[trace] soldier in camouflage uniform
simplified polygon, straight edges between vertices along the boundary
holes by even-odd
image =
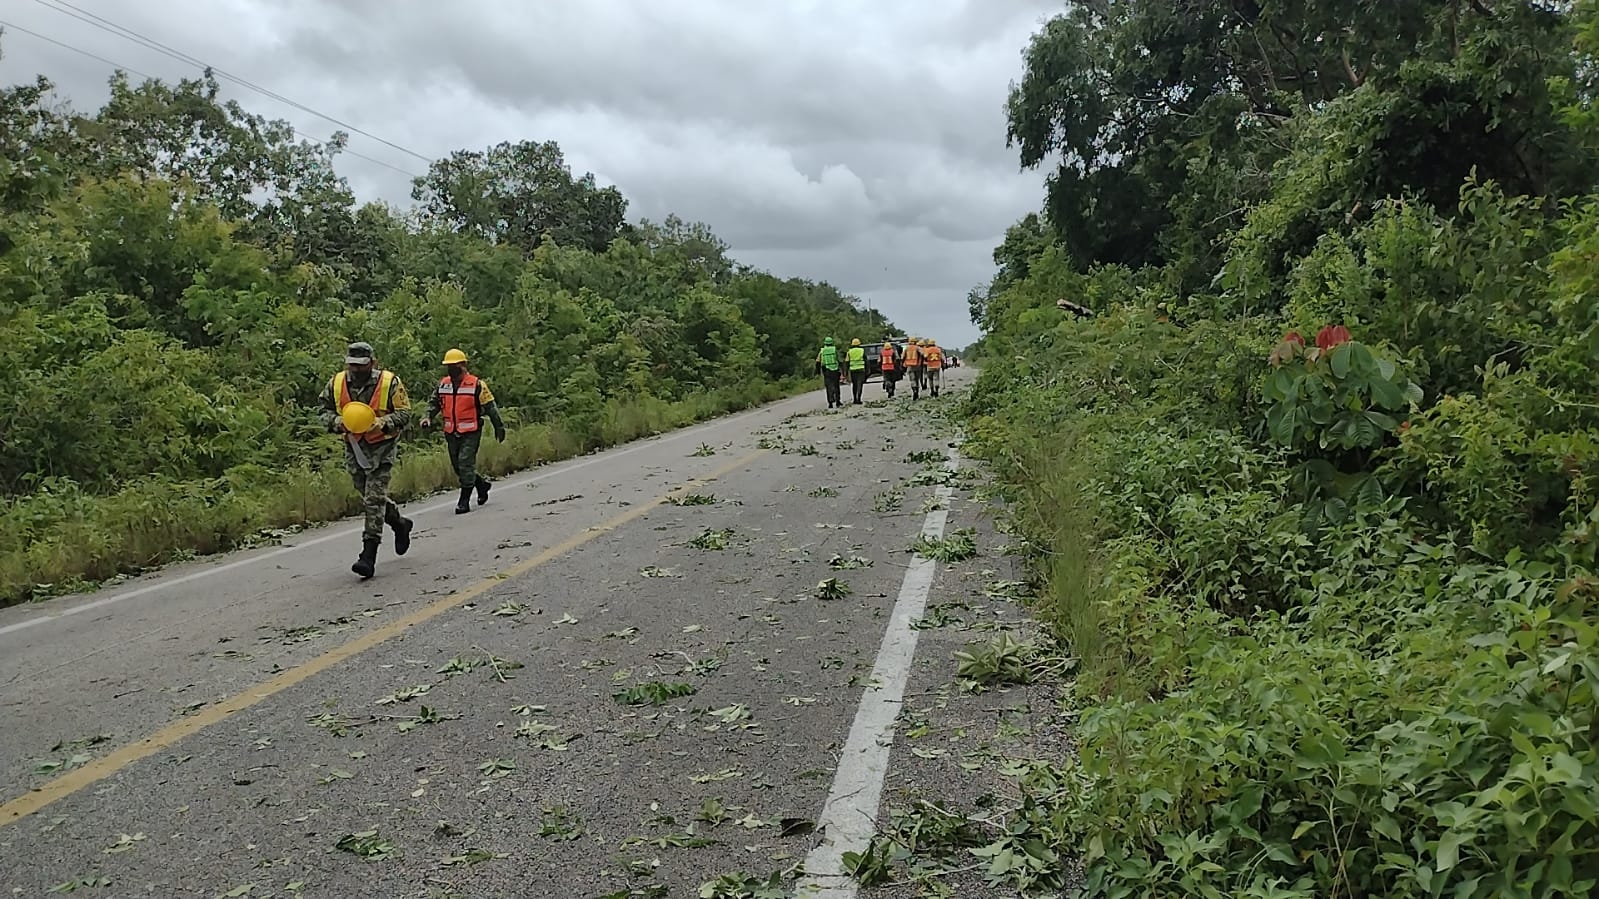
[[[396,504],[387,497],[393,468],[398,456],[398,436],[411,419],[409,396],[397,374],[376,368],[374,349],[363,341],[348,345],[345,371],[334,374],[323,391],[321,421],[328,430],[344,435],[346,468],[364,503],[363,550],[351,570],[363,578],[372,578],[385,521],[395,533],[395,553],[403,555],[408,551],[413,522],[402,516]],[[353,401],[365,402],[377,415],[376,425],[365,435],[349,435],[340,416],[345,404]]]

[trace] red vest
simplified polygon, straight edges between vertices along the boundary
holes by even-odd
[[[477,432],[480,427],[479,406],[478,402],[479,384],[475,375],[466,373],[457,387],[447,374],[436,389],[440,402],[444,434],[464,434]]]
[[[895,348],[893,344],[885,342],[882,346],[880,357],[881,368],[886,371],[890,371],[896,369]]]

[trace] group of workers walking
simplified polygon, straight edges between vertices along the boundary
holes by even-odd
[[[890,399],[895,397],[897,382],[909,374],[913,399],[917,399],[925,388],[934,397],[939,395],[945,359],[942,349],[931,339],[913,337],[907,340],[902,351],[892,340],[886,340],[880,345],[879,360],[885,391]],[[844,377],[848,377],[852,390],[852,403],[860,406],[868,372],[866,352],[859,339],[853,339],[849,348],[842,355],[833,337],[827,337],[816,358],[816,363],[822,373],[829,409],[842,407],[841,386]]]
[[[344,370],[332,375],[322,395],[321,423],[330,431],[343,436],[346,469],[363,500],[364,516],[361,551],[351,570],[364,579],[373,576],[385,524],[393,532],[395,554],[404,555],[409,549],[413,525],[389,495],[400,435],[413,419],[408,391],[396,372],[379,368],[372,345],[359,341],[347,345]],[[475,470],[485,420],[492,423],[497,440],[504,441],[506,429],[488,382],[467,370],[468,356],[454,347],[441,358],[446,371],[432,391],[420,426],[427,430],[437,418],[441,425],[451,465],[461,486],[456,514],[471,512],[471,497],[475,491],[479,507],[487,502],[492,484]],[[910,338],[901,351],[891,339],[882,343],[879,360],[886,392],[892,399],[898,381],[909,374],[914,399],[925,389],[937,397],[945,361],[941,348],[931,339]],[[823,373],[829,408],[842,407],[841,382],[848,373],[854,404],[860,406],[868,372],[866,352],[858,338],[843,353],[829,336],[815,360]]]
[[[347,346],[344,370],[333,375],[322,395],[321,422],[329,431],[343,435],[346,469],[362,498],[365,516],[361,552],[351,570],[364,579],[372,577],[385,523],[393,531],[395,553],[402,556],[408,551],[413,524],[389,497],[390,482],[398,453],[398,437],[412,421],[410,398],[398,374],[378,367],[372,345],[357,341]],[[488,383],[467,370],[467,355],[454,347],[444,354],[445,373],[433,390],[421,426],[427,430],[436,417],[440,422],[451,464],[461,486],[456,514],[471,512],[470,499],[475,489],[480,507],[487,502],[491,483],[476,471],[476,462],[485,418],[493,424],[496,440],[504,441],[506,430]]]

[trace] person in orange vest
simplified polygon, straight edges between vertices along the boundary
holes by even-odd
[[[403,516],[388,494],[394,464],[398,457],[398,435],[410,421],[410,401],[404,384],[395,372],[377,369],[373,347],[367,342],[353,342],[346,347],[345,370],[333,375],[322,394],[321,421],[327,430],[344,436],[346,468],[358,493],[362,495],[364,512],[363,548],[351,570],[365,580],[373,576],[384,523],[393,530],[396,555],[403,555],[408,551],[413,522]],[[348,412],[350,420],[362,419],[352,430],[345,419]]]
[[[920,338],[913,337],[908,340],[904,349],[903,364],[905,371],[911,382],[913,400],[919,398],[924,372],[920,349]]]
[[[497,440],[503,442],[507,431],[488,383],[467,370],[467,356],[459,348],[451,348],[443,357],[446,373],[437,386],[430,401],[428,414],[421,422],[423,429],[430,428],[433,416],[440,416],[450,462],[460,482],[460,494],[455,514],[471,512],[470,500],[474,487],[477,493],[479,507],[487,502],[491,483],[476,471],[476,463],[482,432],[482,420],[486,417],[492,422]]]
[[[885,337],[881,345],[880,354],[880,366],[884,388],[888,397],[893,399],[899,373],[896,355],[897,348],[890,338]]]
[[[925,340],[922,350],[922,356],[924,360],[927,382],[931,396],[937,397],[940,392],[942,370],[944,366],[942,350],[935,341],[930,338]]]

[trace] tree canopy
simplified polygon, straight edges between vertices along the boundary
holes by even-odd
[[[1318,204],[1329,216],[1353,213],[1360,197],[1409,192],[1447,205],[1468,172],[1504,185],[1510,192],[1562,198],[1585,190],[1592,177],[1579,135],[1551,100],[1551,85],[1574,80],[1578,65],[1570,51],[1573,28],[1564,3],[1515,0],[1395,0],[1378,4],[1345,0],[1195,0],[1176,4],[1135,1],[1075,3],[1036,34],[1025,52],[1025,74],[1008,97],[1008,139],[1029,168],[1055,160],[1045,207],[1074,264],[1172,265],[1186,288],[1200,287],[1219,261],[1218,243],[1282,177],[1274,169],[1293,154],[1292,122],[1306,114],[1333,114],[1339,127],[1315,129],[1310,141],[1328,140],[1324,157],[1344,162]],[[1309,226],[1286,239],[1307,240],[1317,229]]]

